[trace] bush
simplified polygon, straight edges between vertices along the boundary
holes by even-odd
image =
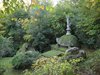
[[[3,57],[13,56],[15,53],[16,52],[13,47],[12,41],[8,38],[6,38],[2,36],[0,36],[0,56]]]
[[[41,58],[37,60],[35,64],[34,63],[32,67],[34,70],[34,72],[32,72],[26,71],[25,75],[74,75],[73,70],[74,72],[73,66],[69,63],[67,61],[65,62],[60,62],[56,61],[59,59],[57,57],[54,57],[50,58]]]
[[[80,64],[80,68],[82,69],[83,67],[84,70],[88,70],[93,71],[91,72],[95,75],[100,75],[100,70],[99,72],[100,68],[100,50],[98,50],[96,51],[89,55],[89,56],[84,62]]]
[[[40,33],[37,33],[36,38],[35,36],[34,40],[32,44],[35,49],[41,52],[43,52],[51,48],[50,47],[49,39],[46,38],[44,34]]]
[[[2,74],[6,71],[5,70],[4,68],[0,68],[0,75],[4,75]]]
[[[14,56],[12,60],[12,64],[14,69],[23,69],[30,68],[32,64],[32,62],[36,60],[39,54],[39,52],[35,51],[28,51],[23,53],[21,52],[19,53]]]

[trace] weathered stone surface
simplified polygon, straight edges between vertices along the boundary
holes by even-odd
[[[73,35],[65,35],[61,36],[61,37],[56,39],[57,44],[60,46],[65,47],[69,47],[67,48],[72,47],[77,47],[78,45],[78,39]]]
[[[66,50],[64,59],[66,60],[79,58],[82,57],[82,58],[86,58],[86,54],[85,50],[81,50],[77,47],[73,47],[71,48],[70,48]]]
[[[79,51],[79,48],[77,47],[73,47],[68,49],[67,48],[66,53],[69,52],[75,51]]]

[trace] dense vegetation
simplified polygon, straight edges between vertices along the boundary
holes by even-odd
[[[1,74],[5,69],[2,60],[6,57],[11,57],[10,62],[11,69],[24,70],[25,74],[26,75],[77,75],[75,74],[84,75],[100,75],[100,70],[99,72],[100,66],[100,60],[99,62],[100,54],[100,5],[100,1],[98,0],[60,0],[56,6],[54,7],[52,3],[52,0],[32,0],[31,4],[30,5],[26,5],[23,0],[3,0],[3,8],[0,12],[0,70]],[[62,39],[61,43],[67,41],[68,46],[69,45],[73,45],[73,41],[76,47],[77,41],[78,39],[78,46],[81,48],[86,49],[87,54],[87,58],[85,59],[83,58],[73,59],[69,61],[65,60],[61,60],[62,58],[65,54],[66,48],[61,48],[56,45],[56,38],[60,38],[59,37],[63,37]],[[71,37],[65,35],[66,33],[66,16],[70,16],[71,26],[71,33],[72,33]],[[9,64],[5,64],[5,66],[10,64],[8,63]],[[25,69],[29,69],[30,70],[25,70]],[[75,39],[76,41],[72,40]],[[67,37],[66,38],[64,37],[63,36]]]

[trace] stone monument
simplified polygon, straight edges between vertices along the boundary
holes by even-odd
[[[67,31],[66,35],[70,35],[71,33],[71,27],[70,29],[71,24],[69,20],[69,16],[67,17],[66,15],[67,22],[67,26],[66,31]]]
[[[78,45],[78,38],[77,40],[76,36],[72,35],[71,32],[71,27],[70,29],[71,24],[69,16],[66,16],[67,25],[66,28],[67,26],[66,31],[66,35],[61,36],[61,37],[56,39],[56,41],[58,45],[59,46],[66,47],[70,48],[68,47],[77,47]]]

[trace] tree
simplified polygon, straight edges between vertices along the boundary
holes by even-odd
[[[26,11],[26,7],[23,1],[19,2],[21,1],[15,0],[3,0],[3,2],[4,10],[1,10],[1,13],[2,17],[0,17],[0,24],[3,26],[2,31],[3,29],[5,33],[3,33],[4,36],[10,38],[8,37],[12,37],[15,50],[16,48],[17,50],[22,43],[23,39],[24,31],[22,27],[22,22],[21,21],[27,18],[29,18],[28,12]],[[0,32],[2,32],[1,30]]]

